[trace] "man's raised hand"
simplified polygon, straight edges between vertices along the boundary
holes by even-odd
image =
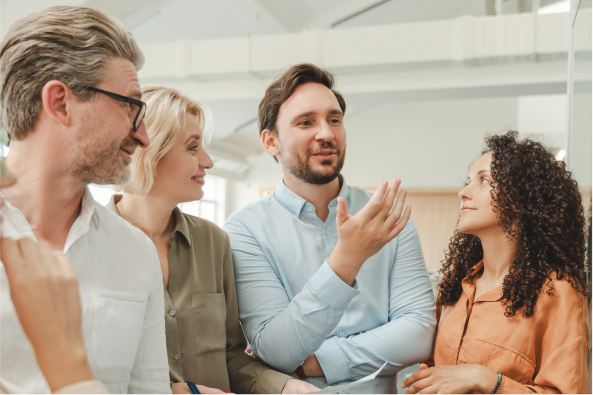
[[[336,218],[339,240],[334,250],[328,259],[328,263],[332,269],[345,283],[352,285],[363,263],[370,257],[374,255],[403,230],[411,215],[411,207],[404,207],[406,191],[402,189],[398,192],[401,180],[395,179],[389,187],[385,181],[381,183],[367,204],[354,216],[348,214],[346,201],[342,198],[338,198],[337,216]]]

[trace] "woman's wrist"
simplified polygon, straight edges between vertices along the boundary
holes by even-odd
[[[473,375],[475,380],[473,389],[478,392],[484,394],[491,394],[495,388],[497,384],[498,380],[498,373],[491,370],[483,366],[479,365],[472,365],[476,368],[476,372]]]

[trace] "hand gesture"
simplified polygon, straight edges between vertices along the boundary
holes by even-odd
[[[81,312],[77,277],[67,257],[60,252],[53,250],[47,242],[36,242],[28,238],[17,240],[1,239],[0,257],[4,265],[10,288],[11,299],[22,327],[34,348],[38,364],[53,392],[67,385],[94,378],[86,356],[81,329]]]
[[[334,250],[328,259],[328,263],[334,272],[346,283],[352,285],[363,263],[370,257],[377,253],[403,230],[411,215],[411,207],[404,208],[406,190],[399,191],[400,179],[395,179],[389,187],[385,181],[381,183],[367,204],[354,216],[348,214],[346,201],[342,198],[338,198],[337,216],[336,218],[339,240]],[[395,206],[393,205],[397,195],[397,200]]]

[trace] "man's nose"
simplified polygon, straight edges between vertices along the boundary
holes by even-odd
[[[130,134],[133,139],[138,142],[138,145],[143,148],[145,148],[149,146],[150,142],[144,121],[143,121],[138,129]]]
[[[330,126],[327,122],[321,122],[319,128],[318,128],[316,136],[315,135],[316,140],[319,140],[327,142],[331,141],[334,139],[334,135],[332,130]]]

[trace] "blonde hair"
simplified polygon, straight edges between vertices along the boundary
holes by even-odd
[[[129,60],[139,70],[144,62],[144,56],[131,34],[121,23],[92,8],[59,6],[25,16],[14,23],[10,28],[0,46],[0,127],[6,131],[9,139],[23,140],[35,127],[36,121],[41,109],[41,92],[46,83],[52,80],[58,80],[67,84],[80,101],[89,101],[96,97],[97,93],[86,90],[82,86],[94,86],[100,82],[110,58],[119,57]]]
[[[202,140],[205,145],[209,142],[212,131],[212,117],[209,109],[203,105],[190,99],[174,89],[162,87],[144,87],[142,91],[142,97],[147,105],[144,121],[150,141],[148,148],[138,149],[132,157],[131,166],[131,180],[123,186],[113,186],[116,190],[138,195],[146,195],[151,189],[154,182],[156,166],[159,161],[177,142],[181,136],[185,125],[186,114],[196,116],[203,134]]]

